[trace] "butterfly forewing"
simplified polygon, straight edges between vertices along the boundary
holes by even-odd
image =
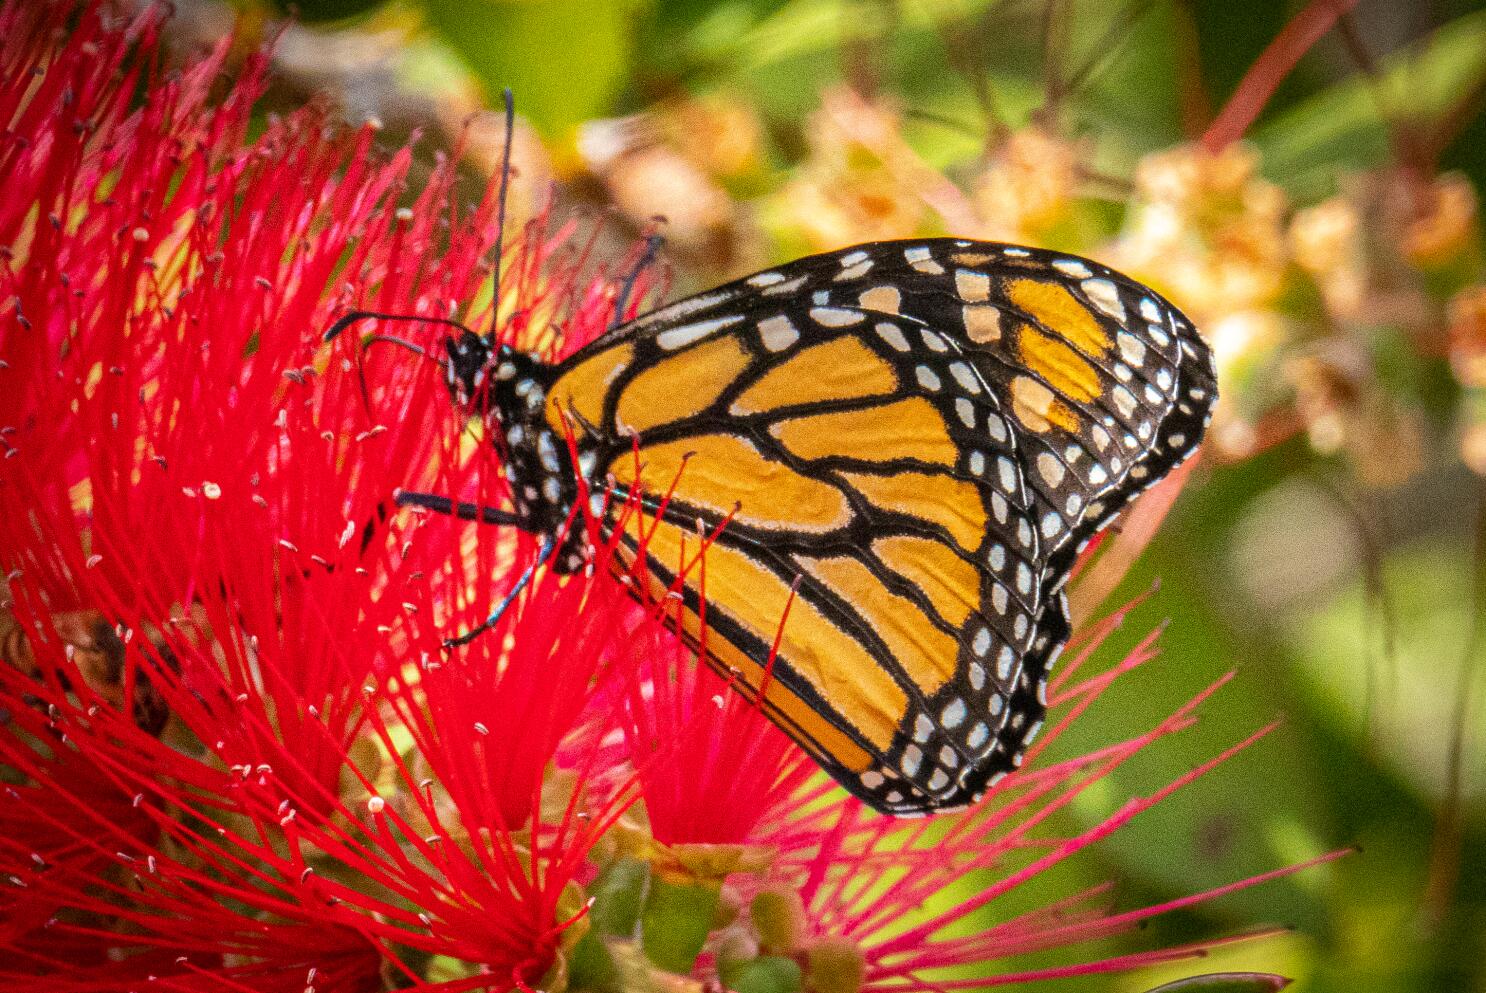
[[[1062,586],[1076,550],[1130,498],[1183,460],[1197,445],[1215,393],[1208,350],[1183,317],[1151,291],[1087,260],[995,244],[931,240],[869,245],[791,263],[663,308],[592,343],[554,370],[543,408],[548,431],[574,431],[582,474],[645,493],[644,509],[621,524],[630,556],[642,557],[656,590],[681,593],[676,625],[749,695],[762,696],[772,716],[849,790],[880,810],[907,815],[964,805],[1017,763],[1041,721],[1046,672],[1069,633]]]

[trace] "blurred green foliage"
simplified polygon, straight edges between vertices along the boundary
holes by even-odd
[[[1339,462],[1294,439],[1237,465],[1202,470],[1115,601],[1161,586],[1115,640],[1131,646],[1165,616],[1164,658],[1122,682],[1062,743],[1069,751],[1148,728],[1232,668],[1239,674],[1206,708],[1203,721],[1084,799],[1072,815],[1093,822],[1130,794],[1152,791],[1277,718],[1280,729],[1121,832],[1075,871],[1064,866],[1037,884],[1068,889],[1119,879],[1118,907],[1169,899],[1350,845],[1360,849],[1337,863],[1162,918],[1139,936],[1105,946],[1111,955],[1275,923],[1294,930],[1216,952],[1201,971],[1262,970],[1296,977],[1300,993],[1486,993],[1486,799],[1482,786],[1482,678],[1461,679],[1462,666],[1481,668],[1474,583],[1481,484],[1448,456],[1452,386],[1443,357],[1407,350],[1388,371],[1433,408],[1426,466],[1403,488],[1379,494],[1359,487]],[[982,91],[1005,123],[1022,124],[1047,93],[1039,2],[827,0],[399,0],[479,81],[488,99],[511,86],[521,112],[559,149],[590,119],[640,111],[677,94],[729,93],[759,110],[767,137],[764,188],[782,184],[805,151],[807,122],[824,88],[842,79],[897,94],[909,110],[905,137],[928,164],[953,168],[984,146],[992,129]],[[1262,171],[1302,206],[1334,192],[1343,173],[1384,164],[1414,124],[1466,111],[1437,162],[1486,188],[1486,125],[1470,101],[1486,77],[1486,14],[1467,0],[1414,4],[1377,1],[1359,5],[1351,47],[1333,32],[1283,81],[1249,134],[1262,152]],[[1058,62],[1065,76],[1091,69],[1069,107],[1069,131],[1094,136],[1099,170],[1127,177],[1140,156],[1190,137],[1190,116],[1219,108],[1300,4],[1194,0],[1188,3],[1078,4]],[[297,0],[307,23],[387,16],[388,5],[362,0]],[[1068,981],[1059,989],[1140,991],[1195,971],[1190,962],[1126,977]],[[1455,794],[1448,769],[1462,688],[1471,695],[1462,788]],[[1200,69],[1201,92],[1181,93],[1174,68],[1188,61]],[[1357,45],[1374,52],[1376,79],[1357,69]],[[1290,596],[1267,585],[1298,584]]]

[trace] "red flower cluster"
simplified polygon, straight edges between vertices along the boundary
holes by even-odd
[[[0,634],[0,983],[32,991],[496,989],[582,985],[628,989],[638,956],[669,921],[652,899],[639,920],[614,908],[648,899],[615,867],[649,861],[659,879],[692,872],[714,894],[797,893],[796,939],[760,943],[769,914],[700,921],[708,952],[679,967],[725,969],[780,954],[820,990],[843,960],[861,988],[938,988],[1031,979],[1029,972],[988,975],[1002,959],[1119,930],[1165,908],[1109,917],[1084,893],[966,939],[941,937],[990,901],[1103,836],[1161,797],[1133,801],[1114,818],[1071,839],[1037,842],[1036,828],[1114,766],[1191,721],[1192,705],[1138,739],[1010,777],[991,804],[931,829],[870,816],[823,780],[785,737],[664,630],[663,604],[637,607],[608,576],[614,549],[587,519],[595,569],[569,578],[541,571],[493,632],[450,654],[441,640],[480,621],[536,553],[532,537],[394,508],[398,486],[499,506],[509,495],[493,447],[465,430],[433,362],[372,341],[323,345],[321,332],[350,308],[454,318],[554,352],[575,348],[611,324],[617,291],[569,230],[533,218],[504,250],[500,311],[490,291],[498,251],[496,188],[465,210],[454,165],[444,160],[415,185],[412,151],[379,152],[373,128],[347,129],[316,108],[255,119],[264,62],[250,58],[226,85],[227,45],[173,71],[160,54],[158,12],[123,18],[109,6],[10,1],[0,16],[0,562],[7,584]],[[981,896],[907,928],[908,913],[971,869],[1002,874]],[[1149,642],[1125,663],[1075,686],[1067,664],[1053,706],[1066,724],[1120,672],[1151,657]],[[930,981],[925,970],[982,962],[988,976],[971,984]],[[1189,948],[1065,969],[1108,970],[1191,952]],[[754,927],[742,953],[728,932]],[[626,815],[640,796],[648,818]]]

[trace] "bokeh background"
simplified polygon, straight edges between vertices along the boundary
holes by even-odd
[[[1152,725],[1222,673],[1238,670],[1200,725],[1082,801],[1074,815],[1092,823],[1129,794],[1154,788],[1278,717],[1282,728],[1202,782],[1140,818],[1094,858],[1038,881],[1061,892],[1115,878],[1122,907],[1168,899],[1349,845],[1360,850],[1334,864],[1173,914],[1109,950],[1149,948],[1279,923],[1290,931],[1218,952],[1199,968],[1283,972],[1303,991],[1486,991],[1486,680],[1481,663],[1486,564],[1486,279],[1478,209],[1486,171],[1486,12],[1465,0],[1282,3],[1202,0],[297,0],[293,20],[274,2],[177,0],[171,45],[183,52],[238,30],[247,47],[273,43],[271,105],[329,99],[351,120],[378,119],[391,143],[416,133],[427,159],[459,149],[474,192],[500,167],[502,87],[516,93],[514,220],[544,209],[580,224],[612,258],[652,229],[664,235],[673,294],[687,292],[780,260],[861,241],[941,233],[1024,242],[1092,255],[1154,285],[1190,313],[1218,349],[1224,400],[1200,465],[1134,572],[1105,604],[1152,593],[1116,641],[1128,647],[1165,620],[1165,662],[1129,676],[1060,745],[1070,751]],[[1194,966],[1067,983],[1066,990],[1145,990]]]

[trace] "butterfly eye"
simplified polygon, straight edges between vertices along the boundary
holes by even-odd
[[[482,411],[485,403],[480,398],[487,394],[492,350],[490,345],[482,336],[466,330],[457,335],[445,338],[444,345],[448,358],[446,366],[446,379],[450,389],[460,403],[475,403]]]

